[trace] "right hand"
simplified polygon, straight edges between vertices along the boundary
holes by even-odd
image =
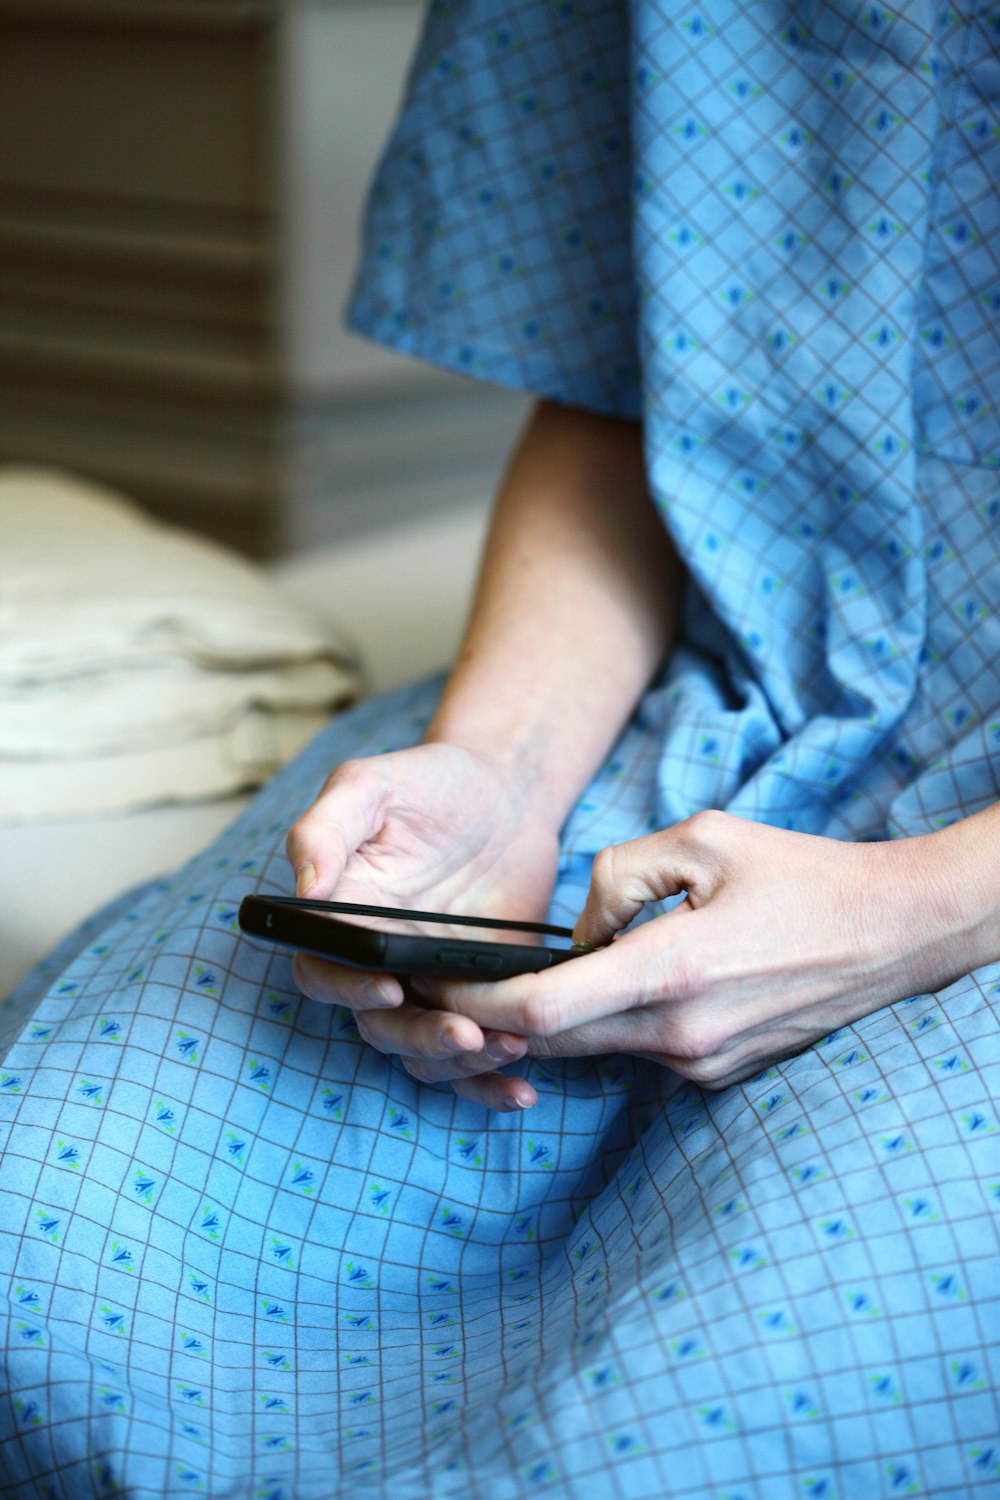
[[[555,879],[559,830],[542,822],[515,775],[499,761],[457,745],[437,742],[344,763],[329,776],[318,798],[290,830],[286,844],[299,895],[464,914],[543,920]],[[523,1057],[528,1045],[522,1037],[481,1027],[467,1017],[411,1002],[397,976],[362,972],[310,954],[296,954],[293,974],[303,993],[314,1000],[344,1005],[354,1011],[362,1037],[383,1052],[399,1054],[419,1077],[422,1063],[456,1056],[470,1078],[453,1080],[454,1092],[499,1109],[527,1108],[537,1100],[527,1081],[488,1071]],[[435,1002],[435,984],[421,986],[432,1007]]]

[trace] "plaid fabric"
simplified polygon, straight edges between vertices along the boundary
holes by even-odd
[[[528,1066],[541,1102],[524,1116],[495,1118],[361,1046],[350,1019],[297,996],[286,956],[239,939],[234,911],[247,890],[288,891],[283,834],[337,760],[413,742],[432,711],[438,686],[425,683],[338,719],[204,856],[76,935],[8,1004],[0,1081],[0,1308],[6,1317],[6,1395],[0,1395],[0,1477],[15,1500],[204,1495],[256,1499],[590,1496],[598,1483],[619,1500],[860,1500],[1000,1494],[997,1416],[1000,964],[887,1008],[748,1083],[714,1095],[670,1090],[655,1067],[619,1058]],[[402,115],[376,182],[352,320],[362,331],[455,369],[644,422],[651,487],[691,575],[682,644],[566,827],[553,916],[573,919],[597,849],[715,804],[775,824],[859,840],[919,834],[1000,797],[1000,491],[996,388],[1000,373],[1000,8],[982,4],[668,4],[646,0],[435,0]]]

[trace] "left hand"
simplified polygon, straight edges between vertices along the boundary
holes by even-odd
[[[970,969],[957,912],[962,896],[940,878],[939,833],[882,843],[859,844],[783,830],[710,810],[659,833],[603,850],[594,861],[591,888],[574,937],[601,950],[545,971],[492,984],[436,983],[423,991],[432,1003],[528,1039],[530,1056],[542,1057],[629,1053],[654,1060],[709,1088],[720,1089],[800,1051],[831,1031],[893,1001],[940,986]],[[408,1070],[425,1081],[460,1080],[463,1097],[477,1097],[468,1059],[408,1058]],[[682,893],[686,896],[671,912],[617,937],[646,903]],[[374,1016],[368,1039],[383,1051],[395,1052],[391,1016]]]

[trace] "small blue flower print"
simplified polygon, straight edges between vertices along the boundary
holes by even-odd
[[[614,1456],[622,1456],[637,1455],[645,1450],[641,1439],[635,1434],[626,1432],[605,1435],[605,1440]]]
[[[945,1301],[958,1302],[965,1300],[965,1293],[956,1275],[952,1272],[933,1273],[930,1278],[930,1285],[937,1298]]]
[[[339,1120],[343,1117],[343,1104],[344,1096],[342,1092],[337,1092],[326,1086],[322,1091],[321,1098],[321,1109],[331,1118]]]
[[[58,1243],[61,1225],[61,1218],[50,1211],[39,1208],[36,1212],[36,1222],[40,1233],[54,1243]]]
[[[292,1000],[272,993],[267,995],[265,1001],[265,1009],[270,1017],[275,1021],[286,1025],[291,1023],[294,1005]]]
[[[247,1063],[248,1081],[264,1092],[270,1092],[272,1084],[272,1070],[269,1065],[256,1059],[252,1059]]]
[[[377,1184],[373,1184],[369,1190],[369,1200],[376,1211],[386,1216],[389,1212],[389,1203],[392,1191]]]
[[[175,1042],[176,1049],[183,1060],[193,1063],[198,1063],[198,1050],[201,1038],[182,1030],[177,1035]]]
[[[147,1204],[151,1202],[153,1194],[157,1187],[157,1180],[143,1169],[137,1168],[133,1173],[132,1187],[134,1194]]]
[[[219,1239],[222,1227],[222,1221],[219,1212],[210,1205],[204,1205],[200,1211],[198,1225],[201,1232],[206,1234],[215,1242]]]
[[[125,1315],[105,1304],[100,1305],[100,1320],[102,1324],[108,1331],[118,1335],[124,1335],[126,1328]]]
[[[724,1405],[717,1404],[712,1406],[698,1409],[698,1415],[705,1427],[715,1433],[732,1433],[735,1429],[733,1421]]]
[[[244,1165],[244,1154],[247,1148],[246,1143],[242,1136],[234,1132],[227,1132],[225,1149],[229,1159],[239,1166]]]
[[[281,1396],[261,1394],[259,1399],[265,1411],[269,1413],[283,1413],[288,1412],[290,1408],[287,1399]]]
[[[113,1240],[108,1255],[109,1262],[115,1269],[130,1272],[135,1270],[135,1257],[133,1251],[125,1244],[118,1240]]]
[[[303,1193],[310,1196],[316,1192],[316,1174],[311,1167],[300,1162],[294,1162],[290,1177],[290,1186]]]
[[[14,1403],[20,1426],[28,1427],[41,1425],[44,1419],[39,1401],[32,1397],[17,1397]]]

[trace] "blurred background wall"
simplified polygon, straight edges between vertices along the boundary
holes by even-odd
[[[0,0],[0,461],[51,462],[112,485],[156,512],[263,557],[301,551],[486,498],[525,409],[523,398],[444,375],[375,348],[342,331],[340,317],[356,255],[365,186],[392,121],[423,12],[420,0]]]

